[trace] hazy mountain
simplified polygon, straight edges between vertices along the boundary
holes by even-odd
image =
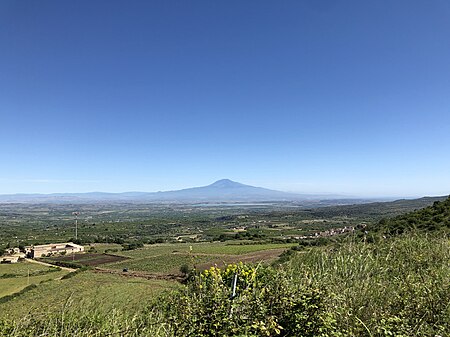
[[[33,194],[20,194],[0,195],[0,203],[42,203],[66,204],[87,203],[217,203],[285,202],[293,203],[291,205],[306,208],[313,208],[318,212],[339,211],[344,216],[363,211],[367,214],[380,215],[378,216],[399,214],[430,205],[435,201],[442,200],[447,197],[438,197],[392,201],[388,202],[377,202],[373,199],[363,199],[347,198],[337,195],[313,195],[289,193],[247,185],[226,179],[222,179],[206,186],[189,188],[180,190],[160,192],[134,192],[112,193],[99,192],[77,193]]]
[[[305,199],[306,196],[294,194],[258,187],[243,184],[226,179],[221,179],[207,186],[190,188],[174,191],[160,192],[149,194],[146,197],[158,200],[174,200],[183,201],[188,200],[211,201],[257,201],[290,200]]]
[[[220,202],[265,201],[293,201],[324,198],[331,199],[333,196],[318,196],[289,193],[258,187],[243,184],[226,179],[223,179],[206,186],[189,188],[180,190],[160,192],[135,192],[113,193],[96,192],[84,193],[66,193],[44,194],[24,194],[0,195],[0,202],[50,203],[92,202],[110,202],[114,201],[129,202],[156,202],[160,201],[167,202],[212,202],[216,201]]]

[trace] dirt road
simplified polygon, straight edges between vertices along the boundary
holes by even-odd
[[[50,267],[58,267],[62,270],[68,271],[71,272],[75,271],[77,269],[69,268],[65,267],[57,266],[47,263],[40,261],[35,260],[26,258],[25,260],[28,262],[33,263],[39,264]]]

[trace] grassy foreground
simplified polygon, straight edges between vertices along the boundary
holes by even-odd
[[[446,237],[430,237],[411,234],[374,243],[348,241],[337,246],[320,247],[296,253],[286,262],[276,267],[243,267],[226,270],[210,270],[192,278],[190,284],[154,300],[157,295],[148,288],[127,288],[127,283],[115,293],[108,289],[102,293],[100,280],[97,290],[88,292],[74,300],[70,299],[60,303],[57,311],[40,310],[38,314],[0,319],[0,336],[223,336],[378,336],[450,336],[450,240]],[[57,291],[57,285],[48,283],[1,305],[0,312],[44,300],[38,296],[41,287],[53,285],[48,293]],[[62,282],[59,289],[66,288],[70,280],[75,284],[83,277],[88,285],[91,272],[85,272]],[[239,274],[236,296],[231,300],[230,279],[235,273]],[[108,304],[108,294],[117,299]],[[42,306],[48,308],[48,303]]]
[[[450,242],[448,237],[435,238],[410,234],[401,237],[370,244],[348,242],[339,247],[328,247],[321,249],[312,250],[305,254],[296,256],[288,264],[295,278],[316,285],[328,293],[328,310],[333,313],[339,330],[350,336],[449,336],[450,330]]]

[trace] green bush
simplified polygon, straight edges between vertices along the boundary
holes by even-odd
[[[325,293],[319,289],[303,286],[299,287],[286,272],[269,267],[263,266],[254,267],[240,263],[229,265],[224,270],[215,267],[193,276],[185,289],[176,293],[168,299],[165,309],[167,320],[172,326],[174,336],[312,336],[334,336],[334,322],[331,315],[327,313],[324,304]],[[235,296],[233,296],[234,276],[236,278]]]
[[[141,248],[145,245],[141,242],[135,242],[131,243],[126,243],[122,245],[122,250],[125,251],[134,250],[136,249]]]

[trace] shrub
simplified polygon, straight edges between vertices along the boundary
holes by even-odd
[[[180,272],[184,275],[188,275],[191,271],[191,269],[188,264],[184,264],[180,266]]]
[[[334,332],[334,322],[331,316],[326,312],[324,304],[325,294],[319,289],[302,286],[298,287],[287,273],[273,268],[260,266],[257,267],[241,264],[229,264],[224,270],[214,267],[192,276],[186,288],[171,296],[167,302],[165,310],[167,318],[173,329],[174,336],[306,336],[331,336]],[[235,291],[233,297],[233,287]]]
[[[131,243],[123,244],[122,247],[123,247],[122,250],[126,251],[130,250],[134,250],[140,248],[141,248],[145,245],[141,242],[135,242]]]

